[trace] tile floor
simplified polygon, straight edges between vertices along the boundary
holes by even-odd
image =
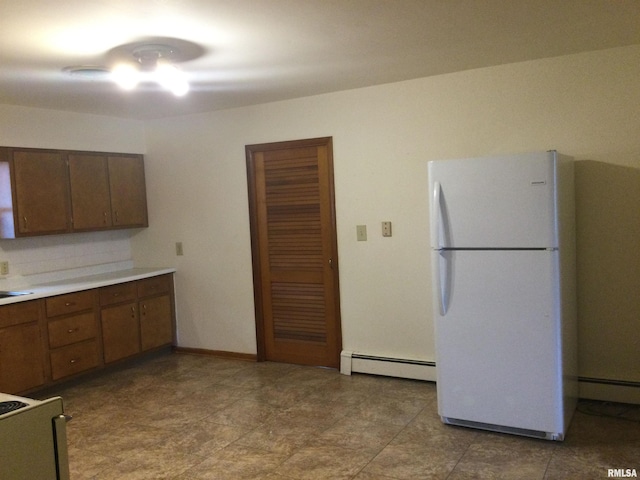
[[[434,383],[361,375],[344,376],[333,370],[272,363],[254,363],[183,354],[167,354],[48,393],[64,396],[66,412],[75,418],[67,425],[72,480],[99,479],[135,480],[258,479],[270,480],[343,479],[365,480],[438,479],[606,479],[610,468],[635,468],[640,475],[640,426],[637,422],[577,412],[565,442],[551,442],[442,425],[437,415]],[[581,402],[581,409],[600,406]]]

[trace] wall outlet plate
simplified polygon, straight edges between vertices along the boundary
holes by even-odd
[[[382,224],[382,236],[385,237],[391,237],[392,235],[392,222],[388,221],[383,221]]]
[[[0,275],[8,275],[9,273],[9,262],[7,261],[1,261],[0,264]]]

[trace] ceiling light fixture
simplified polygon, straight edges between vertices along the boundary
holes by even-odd
[[[132,52],[135,62],[122,62],[115,66],[112,71],[113,80],[122,88],[128,90],[135,89],[140,83],[153,82],[177,96],[184,96],[189,90],[189,85],[183,72],[173,64],[180,59],[180,52],[176,47],[160,44],[147,44],[135,47]]]
[[[168,37],[148,37],[134,42],[117,46],[106,52],[104,65],[77,65],[65,67],[61,70],[74,79],[103,82],[102,81],[114,82],[122,88],[130,91],[141,85],[157,85],[161,88],[170,91],[177,96],[182,96],[189,92],[190,87],[185,73],[178,68],[176,64],[197,59],[206,53],[201,46],[186,40]]]

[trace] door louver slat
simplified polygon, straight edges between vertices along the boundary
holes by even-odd
[[[317,159],[292,156],[288,159],[265,162],[265,189],[267,205],[269,262],[272,271],[282,270],[304,272],[321,272],[324,266],[321,234],[322,230],[320,210],[320,194],[317,163]],[[325,314],[324,307],[325,302],[323,284],[296,283],[275,283],[271,284],[272,302],[272,309],[275,338],[281,340],[293,340],[325,343],[326,339]]]

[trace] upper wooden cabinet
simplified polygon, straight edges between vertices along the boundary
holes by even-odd
[[[14,218],[16,234],[22,236],[64,233],[68,232],[70,227],[67,166],[65,157],[61,152],[32,150],[12,149],[13,184],[15,204],[14,211]]]
[[[68,157],[73,223],[73,231],[119,228],[148,227],[144,165],[142,155],[110,155],[70,153]]]
[[[73,225],[74,230],[92,230],[112,227],[112,219],[109,180],[106,157],[101,155],[71,153],[68,159]]]
[[[143,160],[142,156],[134,156],[119,155],[108,157],[109,184],[111,195],[111,203],[114,227],[148,227],[146,195],[146,190]]]
[[[0,147],[0,238],[9,238],[121,228],[147,227],[148,223],[143,155],[47,150]]]

